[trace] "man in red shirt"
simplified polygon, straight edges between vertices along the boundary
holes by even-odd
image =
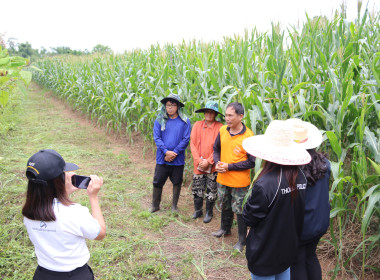
[[[204,194],[206,191],[206,213],[203,222],[208,224],[211,220],[213,215],[213,207],[217,198],[217,185],[216,181],[217,175],[215,168],[213,157],[213,145],[222,125],[220,122],[215,120],[217,114],[223,115],[218,110],[218,103],[214,101],[208,101],[204,108],[194,111],[197,113],[204,113],[204,120],[195,123],[192,129],[190,141],[190,146],[192,154],[194,166],[194,171],[192,188],[192,192],[194,199],[194,207],[195,211],[193,215],[193,219],[197,219],[203,215],[203,204]]]

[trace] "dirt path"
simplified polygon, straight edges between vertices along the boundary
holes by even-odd
[[[48,102],[56,114],[61,116],[69,122],[75,123],[87,133],[96,135],[89,144],[96,149],[109,151],[120,160],[125,162],[126,168],[121,168],[120,165],[109,166],[111,174],[124,180],[125,173],[132,177],[128,185],[105,204],[105,219],[111,221],[111,233],[107,236],[105,244],[113,244],[129,238],[120,234],[128,227],[128,233],[142,232],[142,239],[153,241],[152,245],[138,253],[148,256],[157,254],[170,275],[170,279],[230,279],[243,280],[251,279],[246,264],[245,255],[232,251],[232,247],[237,240],[237,229],[235,223],[230,237],[218,239],[211,236],[211,232],[219,229],[220,219],[220,213],[216,210],[214,218],[210,224],[203,224],[202,219],[192,220],[191,216],[193,211],[193,204],[191,192],[187,184],[182,190],[179,203],[180,214],[177,218],[170,212],[171,194],[171,185],[167,184],[164,188],[161,210],[153,215],[147,212],[151,201],[151,183],[153,176],[155,161],[154,151],[146,146],[151,144],[144,142],[138,132],[132,135],[133,144],[130,144],[130,138],[112,133],[107,134],[104,128],[96,127],[94,122],[84,115],[72,109],[66,104],[48,92],[41,94],[41,88],[33,84],[30,90],[34,98],[41,98],[40,102]],[[122,224],[118,223],[114,215],[129,217],[136,220]],[[322,261],[324,276],[332,267],[332,261]],[[159,278],[151,278],[157,272],[153,272],[144,278],[143,273],[138,274],[137,279],[165,279],[165,277]],[[109,264],[119,267],[120,262],[127,265],[128,260],[124,259],[118,261],[113,259]],[[101,158],[97,164],[103,168],[104,164],[109,164],[113,159]],[[157,218],[161,218],[158,222],[165,223],[164,227],[160,225],[154,226],[153,222]],[[116,199],[123,204],[118,203],[116,214],[112,204]],[[140,225],[139,219],[148,221],[148,226]],[[144,262],[144,256],[139,256],[138,260]],[[108,195],[104,190],[104,198]],[[96,260],[97,251],[94,252]]]

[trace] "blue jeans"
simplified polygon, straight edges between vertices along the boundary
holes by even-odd
[[[290,268],[288,268],[288,269],[281,273],[275,275],[267,276],[258,276],[251,273],[252,280],[290,280]]]

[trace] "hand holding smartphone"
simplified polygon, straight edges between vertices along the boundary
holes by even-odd
[[[91,178],[87,176],[75,175],[73,175],[72,178],[72,182],[73,186],[74,186],[80,189],[87,189],[88,185],[91,180]]]

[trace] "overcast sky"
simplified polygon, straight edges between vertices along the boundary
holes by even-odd
[[[193,39],[202,40],[206,42],[223,40],[223,36],[231,36],[235,34],[244,34],[244,29],[252,30],[255,26],[259,31],[268,31],[272,21],[281,22],[283,28],[306,20],[305,11],[311,17],[318,15],[325,15],[330,18],[336,9],[340,10],[341,0],[197,0],[126,0],[122,1],[110,0],[67,0],[63,1],[53,0],[0,0],[0,33],[5,34],[5,38],[14,37],[20,42],[30,42],[33,48],[39,48],[44,47],[50,51],[50,47],[67,46],[72,49],[91,50],[97,44],[107,45],[117,52],[139,48],[146,49],[152,44],[178,43],[183,40],[188,41]],[[348,9],[347,15],[349,19],[355,18],[357,13],[357,0],[346,0]],[[380,0],[370,0],[368,6],[370,10],[380,11]],[[367,2],[364,2],[363,11]]]

